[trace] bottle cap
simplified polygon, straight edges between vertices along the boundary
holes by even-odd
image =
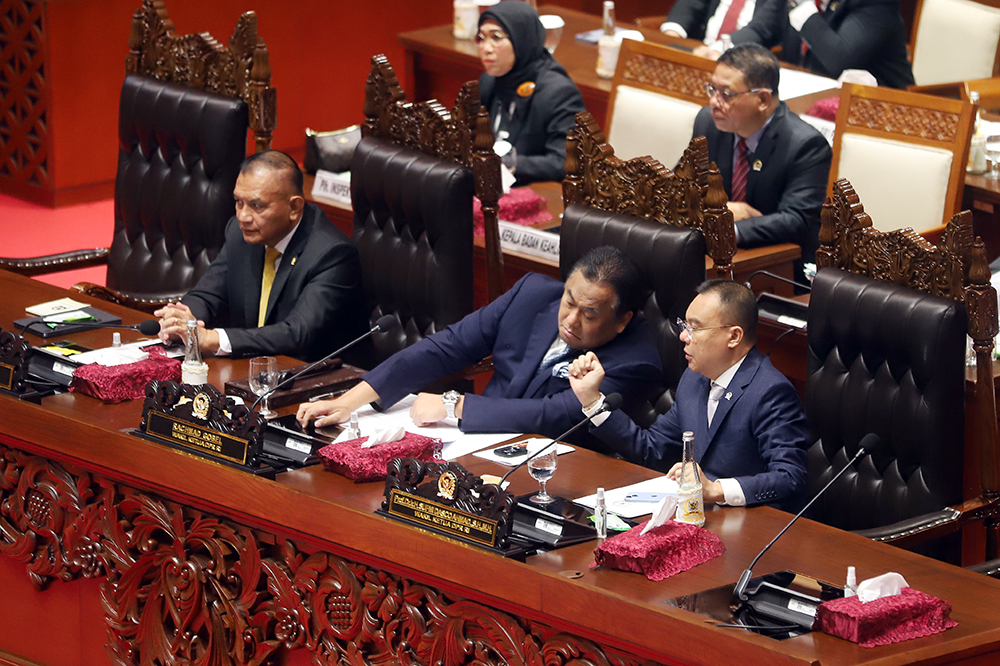
[[[600,501],[600,500],[604,500],[605,495],[605,491],[603,487],[599,487],[597,490],[596,498]]]
[[[113,334],[112,347],[121,347],[121,336],[120,332],[115,331]]]

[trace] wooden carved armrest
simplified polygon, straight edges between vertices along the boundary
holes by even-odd
[[[73,285],[72,289],[89,296],[151,314],[168,303],[180,300],[185,294],[167,294],[154,299],[136,298],[103,286],[88,282],[83,282]]]
[[[24,258],[14,258],[0,257],[0,268],[29,277],[101,265],[106,265],[109,252],[109,248],[94,248],[96,249],[79,250],[44,256]]]
[[[988,518],[1000,516],[1000,500],[979,497],[961,504],[877,528],[855,531],[854,533],[876,541],[887,542],[899,547],[908,547],[944,536],[957,531],[967,524],[974,522],[980,522]]]
[[[479,362],[466,367],[461,372],[461,378],[468,379],[473,379],[477,375],[493,371],[493,365],[492,356],[489,356]]]

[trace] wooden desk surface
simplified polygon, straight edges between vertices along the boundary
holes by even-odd
[[[317,467],[286,473],[273,482],[136,438],[120,430],[138,425],[142,405],[137,401],[111,406],[70,392],[44,399],[40,406],[0,395],[0,590],[0,663],[107,664],[99,594],[107,569],[84,569],[86,552],[111,569],[116,586],[106,589],[106,601],[135,600],[112,624],[131,626],[142,616],[144,632],[132,636],[133,664],[170,645],[156,636],[193,616],[206,622],[187,627],[202,647],[213,632],[222,665],[239,660],[236,645],[262,654],[284,642],[303,659],[326,648],[359,660],[465,664],[474,650],[490,663],[562,664],[574,654],[592,664],[613,663],[634,666],[646,661],[714,666],[738,659],[741,664],[988,664],[1000,657],[1000,582],[805,520],[799,523],[758,563],[757,574],[788,568],[831,582],[843,581],[847,565],[856,565],[861,578],[897,570],[916,588],[951,601],[958,626],[946,633],[871,650],[819,633],[779,642],[738,630],[715,627],[707,618],[665,604],[671,598],[734,583],[755,554],[786,522],[788,515],[769,508],[712,510],[705,526],[724,541],[726,554],[657,584],[637,574],[591,568],[593,542],[515,562],[372,514],[383,492],[380,483],[356,484]],[[562,457],[549,489],[569,498],[651,477],[653,472],[583,450]],[[0,326],[8,328],[25,306],[65,295],[57,288],[0,271]],[[212,359],[210,378],[215,385],[246,372],[246,360]],[[152,606],[167,614],[166,598],[174,594],[192,616],[150,616]],[[36,573],[63,578],[39,593],[28,583],[27,562]],[[536,487],[526,473],[514,473],[511,490],[519,495]],[[145,315],[95,301],[127,322],[140,321]],[[111,339],[108,331],[91,331],[73,338],[100,345]],[[473,472],[499,471],[496,465],[470,457],[463,460]],[[137,532],[141,520],[151,528],[148,541]],[[215,625],[197,611],[214,612]],[[83,569],[97,578],[83,580]]]

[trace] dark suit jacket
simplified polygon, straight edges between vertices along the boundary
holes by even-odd
[[[747,184],[747,203],[761,212],[761,216],[737,222],[740,247],[753,247],[785,243],[798,243],[802,248],[802,261],[812,261],[817,248],[821,206],[824,202],[832,155],[830,146],[820,133],[793,113],[781,102],[764,132],[755,152],[749,156],[750,167]],[[722,175],[726,192],[731,196],[733,149],[733,134],[718,131],[711,117],[710,108],[705,106],[695,119],[693,136],[707,136],[710,160],[716,163]],[[758,160],[761,166],[759,170],[754,169]]]
[[[534,93],[527,97],[516,97],[515,108],[510,120],[508,141],[513,145],[517,152],[515,173],[517,186],[521,186],[540,181],[562,181],[565,176],[566,144],[567,133],[575,126],[575,114],[585,110],[581,94],[575,83],[559,68],[545,68],[538,74]],[[499,108],[500,100],[494,97],[495,78],[485,74],[480,77],[481,104],[489,111],[491,123],[495,121]]]
[[[498,299],[443,330],[395,354],[364,377],[379,395],[383,406],[390,406],[409,393],[417,391],[430,382],[452,374],[492,354],[494,373],[482,395],[465,394],[461,430],[468,432],[530,432],[556,437],[582,419],[579,402],[569,387],[568,379],[553,376],[551,372],[537,373],[538,365],[557,335],[557,314],[564,287],[563,283],[544,276],[529,273]],[[602,388],[608,392],[621,392],[626,398],[641,396],[647,385],[660,380],[661,368],[658,353],[644,323],[634,319],[623,332],[610,342],[596,350],[608,373]]]
[[[224,328],[230,338],[234,356],[249,356],[283,354],[307,360],[316,360],[364,332],[367,322],[362,291],[360,262],[354,244],[313,204],[307,203],[301,221],[283,255],[272,285],[265,326],[257,327],[265,247],[245,242],[235,216],[227,224],[225,243],[219,255],[195,286],[181,301],[211,328]]]
[[[697,460],[710,479],[734,478],[740,483],[748,505],[761,503],[794,505],[806,484],[806,449],[809,443],[809,427],[802,404],[789,381],[775,369],[767,357],[754,348],[747,355],[727,389],[727,396],[720,400],[710,428],[707,419],[707,402],[711,381],[702,375],[686,369],[678,385],[676,401],[670,411],[662,415],[647,430],[642,430],[620,411],[611,414],[603,424],[591,431],[610,444],[628,460],[665,471],[680,457],[683,431],[693,431]]]
[[[831,0],[827,10],[821,14],[811,16],[802,27],[801,34],[793,29],[785,17],[785,33],[782,42],[782,59],[835,79],[846,69],[864,69],[872,73],[880,86],[903,88],[914,83],[912,71],[906,52],[906,35],[897,0]],[[803,38],[809,47],[803,60],[801,44]],[[784,4],[785,0],[767,0]]]
[[[781,39],[785,4],[766,0],[756,0],[751,21],[732,34],[731,38],[734,45],[744,43],[758,43],[769,47],[778,44]],[[667,22],[677,23],[683,27],[689,39],[704,40],[708,22],[718,9],[721,0],[676,0],[667,18]]]

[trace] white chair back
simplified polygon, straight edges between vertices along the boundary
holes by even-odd
[[[919,20],[914,39],[914,47],[912,68],[916,84],[920,86],[993,77],[1000,36],[1000,8],[979,3],[974,0],[923,0],[919,13]]]

